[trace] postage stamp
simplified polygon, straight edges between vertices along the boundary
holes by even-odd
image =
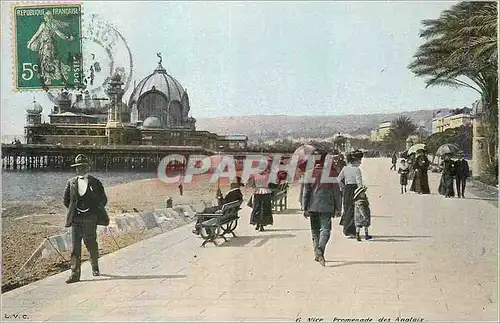
[[[82,39],[81,32],[82,18],[81,4],[65,3],[51,4],[13,5],[14,63],[15,86],[17,90],[43,90],[59,88],[79,88],[82,83]]]

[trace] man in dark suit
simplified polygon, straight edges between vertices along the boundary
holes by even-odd
[[[225,197],[222,196],[222,192],[219,198],[218,196],[220,205],[212,207],[207,207],[200,213],[214,213],[220,210],[223,205],[236,201],[243,201],[243,195],[240,188],[244,186],[241,182],[241,178],[237,176],[237,181],[230,183],[230,189],[227,193]],[[197,235],[200,234],[201,223],[209,218],[198,218],[196,223],[195,228],[192,232]]]
[[[457,197],[460,198],[460,197],[465,198],[464,194],[466,185],[466,180],[470,175],[469,167],[468,163],[465,159],[465,154],[460,152],[459,157],[459,158],[455,163],[456,177]]]
[[[331,219],[336,213],[340,212],[340,205],[336,205],[336,197],[339,193],[339,187],[338,183],[321,183],[321,179],[327,154],[326,150],[318,149],[314,153],[314,155],[320,155],[320,159],[313,169],[306,174],[306,182],[304,185],[302,197],[302,205],[304,212],[304,217],[309,218],[310,222],[315,258],[322,266],[325,266],[324,252],[327,244],[330,238],[331,230],[332,226]],[[330,168],[328,177],[334,177],[334,171]]]
[[[396,170],[397,158],[396,152],[394,152],[391,159],[392,165],[390,169],[390,170],[394,170],[392,169]]]
[[[240,188],[240,187],[244,185],[240,183],[231,183],[230,188],[230,190],[226,195],[223,200],[223,205],[229,203],[236,201],[243,201],[243,195]]]
[[[109,225],[109,218],[104,207],[107,203],[107,197],[102,183],[96,178],[88,174],[89,170],[89,162],[85,155],[79,154],[75,159],[75,164],[71,165],[76,171],[77,176],[70,179],[67,183],[64,195],[64,204],[68,209],[66,221],[66,227],[71,227],[72,239],[71,268],[71,275],[66,282],[68,284],[80,281],[81,267],[81,241],[83,240],[90,255],[93,276],[100,276],[98,262],[99,254],[97,240],[97,225],[101,225],[105,226]]]

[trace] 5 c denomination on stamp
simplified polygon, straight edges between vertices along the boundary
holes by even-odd
[[[16,90],[44,90],[57,88],[78,87],[82,85],[82,69],[81,4],[61,3],[55,4],[13,5],[14,56],[15,64],[14,63],[15,86]]]

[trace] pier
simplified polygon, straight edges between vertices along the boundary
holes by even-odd
[[[58,170],[67,169],[74,163],[74,159],[77,154],[86,154],[91,161],[93,169],[102,171],[113,170],[151,170],[156,168],[164,157],[171,154],[179,154],[187,157],[190,155],[213,155],[217,153],[211,150],[197,146],[134,146],[130,145],[118,146],[88,146],[76,145],[6,144],[1,146],[2,158],[2,169],[9,170],[36,169]]]
[[[7,170],[60,170],[69,169],[77,154],[86,154],[91,161],[93,169],[101,171],[114,170],[126,171],[131,170],[143,170],[147,171],[156,169],[163,157],[173,154],[178,154],[187,158],[191,155],[201,155],[210,156],[220,154],[229,154],[238,159],[242,160],[251,155],[267,155],[267,153],[251,152],[218,152],[199,146],[146,146],[126,145],[100,146],[68,145],[33,144],[2,144],[1,148],[2,156],[2,169]],[[283,157],[290,157],[292,153],[284,153]],[[180,164],[172,167],[185,167]]]

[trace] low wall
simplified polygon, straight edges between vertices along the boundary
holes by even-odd
[[[197,206],[183,205],[175,206],[162,211],[153,211],[137,213],[125,213],[110,218],[110,223],[108,227],[98,226],[97,232],[99,241],[103,235],[113,235],[113,232],[118,233],[124,233],[141,230],[145,231],[158,228],[163,232],[168,222],[176,219],[193,220],[197,211],[201,211],[200,208],[214,205],[214,202],[203,202],[203,204]],[[49,237],[44,241],[40,245],[17,273],[17,277],[23,279],[40,258],[44,258],[54,253],[68,251],[72,250],[72,236],[71,231],[69,227],[67,232],[62,234]]]
[[[496,186],[489,185],[482,182],[476,179],[473,178],[470,180],[473,186],[473,187],[477,187],[478,189],[486,191],[491,194],[498,194],[498,185]]]

